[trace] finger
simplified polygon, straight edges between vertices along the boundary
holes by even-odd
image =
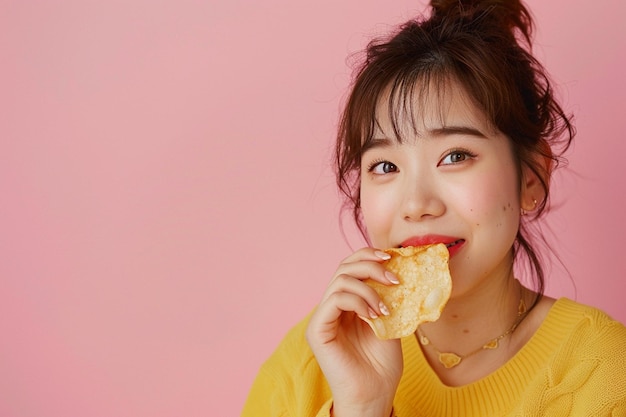
[[[323,303],[337,294],[347,293],[355,295],[364,301],[370,308],[368,316],[374,318],[379,315],[389,315],[389,310],[382,302],[378,293],[371,287],[360,280],[348,275],[341,275],[336,277],[327,290],[322,300]]]
[[[380,262],[391,259],[391,255],[390,255],[382,250],[370,247],[365,247],[356,251],[344,259],[341,263],[350,263],[360,261],[364,261],[368,260],[373,261]]]
[[[383,264],[378,261],[362,260],[340,264],[336,271],[334,278],[335,280],[338,276],[347,275],[360,280],[371,279],[387,285],[400,283],[398,279],[392,272],[387,270]]]
[[[321,344],[329,343],[336,339],[341,323],[341,318],[343,315],[353,313],[361,317],[367,317],[374,318],[376,315],[372,311],[371,307],[366,303],[364,299],[354,294],[345,292],[334,293],[325,301],[319,304],[309,324],[309,336],[310,342]]]
[[[352,275],[360,279],[365,279],[370,278],[385,284],[397,284],[400,282],[395,275],[385,269],[381,263],[390,259],[391,255],[381,250],[370,247],[365,247],[356,251],[341,262],[335,275],[347,274]]]

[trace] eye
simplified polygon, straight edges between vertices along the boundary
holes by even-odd
[[[398,171],[397,170],[397,166],[389,161],[376,161],[369,166],[368,171],[374,174],[378,175],[382,175]]]
[[[467,150],[461,149],[454,149],[456,150],[449,151],[439,163],[439,165],[452,165],[461,163],[473,158],[477,155]]]

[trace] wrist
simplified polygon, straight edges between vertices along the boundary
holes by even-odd
[[[330,411],[330,416],[333,417],[394,417],[392,403],[377,404],[371,403],[372,404],[343,405],[334,403]]]

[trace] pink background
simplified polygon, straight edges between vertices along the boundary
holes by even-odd
[[[361,48],[368,38],[424,8],[416,1],[261,1],[139,0],[109,1],[61,0],[0,1],[0,416],[237,416],[257,369],[289,328],[315,305],[338,262],[351,252],[338,227],[339,204],[329,163],[339,105],[349,79],[346,55]],[[626,85],[625,4],[622,0],[600,0],[593,2],[531,0],[539,28],[536,52],[554,75],[566,107],[577,114],[578,137],[567,169],[557,179],[551,239],[571,273],[571,278],[558,266],[552,272],[549,294],[569,296],[604,309],[622,322],[626,321],[625,293],[626,261],[622,249],[626,228],[624,217],[624,178]],[[363,244],[348,226],[349,243],[356,248]]]

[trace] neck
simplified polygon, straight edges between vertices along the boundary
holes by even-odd
[[[464,354],[480,346],[489,340],[506,331],[518,318],[518,306],[522,297],[529,306],[528,291],[515,279],[511,277],[501,280],[499,285],[491,280],[491,284],[466,294],[456,295],[449,300],[439,320],[433,323],[425,323],[421,327],[435,345],[441,350],[448,350]]]

